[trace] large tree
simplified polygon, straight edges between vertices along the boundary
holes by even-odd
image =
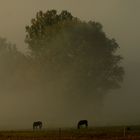
[[[56,10],[51,10],[44,13],[41,11],[37,13],[35,18],[31,20],[31,25],[26,27],[27,36],[25,40],[28,45],[31,55],[36,61],[40,63],[41,68],[44,69],[44,78],[49,80],[51,79],[58,82],[59,87],[61,90],[64,85],[66,91],[72,93],[90,94],[101,93],[106,93],[113,89],[119,88],[122,81],[123,80],[124,70],[120,63],[123,58],[118,54],[116,52],[119,47],[115,39],[109,39],[103,30],[101,23],[96,22],[92,21],[86,22],[74,17],[67,11],[62,11],[59,15]]]

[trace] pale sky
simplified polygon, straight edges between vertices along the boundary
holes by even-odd
[[[72,15],[86,21],[91,20],[100,22],[103,26],[104,30],[110,38],[114,37],[120,46],[120,52],[124,58],[123,63],[124,64],[126,73],[124,83],[121,90],[117,91],[117,93],[112,93],[106,96],[103,107],[106,112],[103,112],[108,121],[104,124],[110,124],[112,120],[115,123],[119,122],[122,123],[126,121],[124,117],[127,117],[127,122],[140,123],[140,108],[139,110],[140,102],[140,85],[139,87],[140,79],[140,73],[139,75],[140,67],[140,54],[139,56],[140,48],[140,38],[139,40],[140,34],[140,0],[0,0],[0,36],[5,37],[11,42],[17,44],[17,46],[21,51],[23,50],[25,51],[26,45],[24,44],[25,34],[25,26],[30,24],[31,18],[35,17],[36,12],[40,10],[47,11],[45,10],[54,9],[60,11],[64,9],[70,11]],[[8,113],[11,113],[7,106]],[[7,100],[7,97],[2,97],[6,100]],[[0,109],[2,109],[1,105]],[[15,100],[16,103],[16,97]]]

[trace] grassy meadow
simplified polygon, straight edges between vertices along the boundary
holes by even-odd
[[[38,130],[34,131],[30,130],[14,131],[0,131],[0,140],[128,140],[140,140],[140,126],[130,126],[128,130],[121,126],[115,126],[113,127],[105,127],[87,128],[89,129],[83,128],[78,130],[78,129],[69,128],[65,129],[64,128],[60,129],[61,128],[55,129],[48,129],[40,131]]]

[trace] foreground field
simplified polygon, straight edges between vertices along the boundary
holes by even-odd
[[[73,129],[58,129],[52,130],[34,131],[1,131],[0,134],[0,140],[140,140],[140,127],[138,126],[134,126],[136,127],[130,127],[129,130],[125,129],[123,128],[125,127],[103,127],[84,129],[79,129],[81,130]]]

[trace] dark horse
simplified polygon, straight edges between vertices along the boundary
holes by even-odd
[[[88,121],[86,120],[80,120],[78,123],[77,128],[80,129],[83,124],[87,129],[88,125]]]
[[[41,121],[37,121],[33,123],[33,130],[37,129],[41,129],[42,127],[42,122]]]

